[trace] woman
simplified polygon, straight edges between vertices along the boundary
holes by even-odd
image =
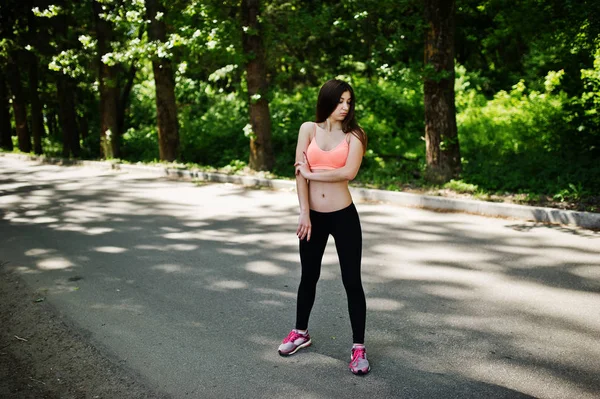
[[[300,128],[296,153],[296,179],[300,210],[297,235],[300,240],[300,251],[302,274],[298,292],[297,303],[296,326],[283,341],[278,350],[282,356],[288,356],[312,344],[307,330],[310,313],[315,299],[316,287],[319,278],[323,254],[330,234],[334,237],[341,269],[343,283],[346,290],[354,343],[352,348],[349,369],[355,374],[362,375],[368,373],[370,369],[364,344],[366,304],[361,278],[362,235],[359,218],[348,188],[348,182],[356,177],[366,148],[367,137],[355,120],[355,98],[353,90],[348,83],[334,79],[325,83],[320,90],[317,103],[316,122],[305,122]]]

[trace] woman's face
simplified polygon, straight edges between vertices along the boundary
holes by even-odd
[[[342,121],[345,119],[350,109],[350,105],[352,100],[351,95],[349,91],[345,91],[341,96],[338,104],[335,110],[330,116],[333,120]]]

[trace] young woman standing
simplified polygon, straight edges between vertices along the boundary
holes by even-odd
[[[355,120],[355,98],[353,90],[348,83],[335,79],[327,82],[321,87],[317,103],[316,122],[305,122],[300,128],[296,153],[296,179],[300,210],[297,234],[299,240],[302,274],[298,290],[296,322],[295,327],[283,341],[278,350],[282,356],[288,356],[312,344],[307,330],[310,313],[315,299],[316,287],[320,274],[322,259],[329,235],[334,237],[341,269],[343,284],[346,290],[354,343],[351,352],[350,372],[360,375],[368,373],[370,369],[364,344],[366,304],[361,278],[362,235],[360,222],[347,185],[357,174],[366,149],[367,139],[365,133]]]

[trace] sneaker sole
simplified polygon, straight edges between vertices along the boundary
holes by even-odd
[[[303,348],[305,348],[311,345],[312,341],[309,339],[308,341],[301,345],[300,345],[297,347],[292,351],[288,353],[283,352],[279,351],[278,352],[280,355],[285,357],[290,356],[294,354],[299,350]]]
[[[371,370],[370,365],[366,372],[365,372],[361,370],[357,370],[359,371],[355,372],[350,368],[349,369],[354,375],[363,376],[369,373]]]

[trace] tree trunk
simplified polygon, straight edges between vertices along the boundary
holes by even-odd
[[[42,153],[42,144],[41,146],[42,137],[45,132],[43,119],[42,106],[38,90],[39,83],[38,76],[38,67],[39,63],[37,58],[34,53],[30,53],[29,58],[30,101],[31,105],[31,125],[34,147],[34,152],[40,156]]]
[[[20,151],[27,153],[31,152],[31,142],[30,135],[27,123],[27,103],[23,92],[19,67],[13,62],[9,62],[8,68],[9,74],[8,78],[10,87],[13,97],[13,102],[12,102],[16,128],[18,139],[18,146]]]
[[[250,122],[253,133],[250,138],[250,167],[255,170],[272,170],[274,163],[274,159],[271,138],[271,124],[268,99],[267,101],[268,87],[266,76],[266,66],[265,51],[258,18],[260,10],[260,0],[242,0],[242,23],[245,28],[243,35],[243,48],[246,61],[247,85]]]
[[[425,60],[424,102],[425,108],[425,125],[427,176],[429,180],[436,182],[443,182],[458,176],[461,170],[460,151],[457,132],[455,111],[454,82],[455,78],[454,67],[455,0],[425,0],[425,15],[426,31],[424,56]]]
[[[33,145],[35,154],[42,155],[42,138],[45,132],[42,104],[39,92],[39,60],[35,53],[31,52],[27,52],[26,60],[28,64],[29,82],[29,93],[31,109],[31,131],[33,139]],[[28,32],[29,40],[36,40],[39,34],[38,25],[33,12],[27,12],[27,18]]]
[[[63,74],[59,73],[57,80],[57,90],[59,109],[59,120],[63,136],[63,155],[66,159],[71,156],[78,157],[80,153],[79,136],[77,128],[74,94],[75,86],[70,77]]]
[[[95,16],[96,28],[96,36],[98,44],[98,68],[99,80],[101,128],[100,139],[100,146],[101,156],[107,159],[118,158],[120,154],[120,138],[121,134],[118,124],[118,105],[119,91],[116,80],[117,80],[116,67],[107,65],[102,61],[102,57],[107,53],[111,51],[110,44],[113,38],[113,29],[110,23],[99,16],[102,11],[102,7],[97,1],[93,1],[93,7]]]
[[[132,60],[132,63],[129,69],[126,82],[122,89],[118,107],[118,118],[117,120],[119,132],[123,132],[125,128],[125,118],[126,112],[129,102],[131,91],[135,80],[136,72],[137,74],[136,60]]]
[[[159,155],[161,160],[174,161],[179,156],[179,137],[177,111],[175,96],[175,86],[174,75],[171,60],[154,56],[152,62],[156,94],[157,120],[159,144]],[[164,22],[166,11],[161,5],[159,0],[146,0],[147,19],[150,20],[148,34],[150,41],[158,41],[162,43],[166,42],[166,26]],[[156,17],[158,11],[164,14],[158,21]]]
[[[12,131],[10,119],[10,113],[9,94],[6,85],[6,80],[4,73],[0,72],[0,148],[4,149],[8,151],[13,151],[13,146],[11,137],[12,135]]]
[[[120,94],[119,102],[118,107],[118,124],[119,132],[123,133],[125,128],[125,121],[126,111],[129,104],[130,95],[134,84],[137,71],[137,59],[133,59],[126,75],[125,72],[120,73],[120,77],[124,75],[125,83],[121,82],[120,86],[124,87],[123,88]],[[144,32],[144,30],[140,28],[138,35],[138,39],[142,40]]]

